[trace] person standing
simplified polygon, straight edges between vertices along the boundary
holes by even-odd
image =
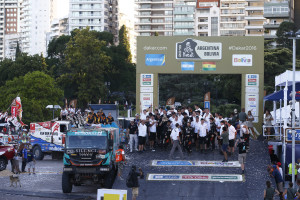
[[[214,121],[214,118],[211,118],[209,119],[210,123],[210,129],[208,133],[208,149],[210,146],[211,143],[211,150],[212,152],[215,148],[215,143],[217,132],[217,127]]]
[[[248,113],[247,118],[248,119],[247,124],[248,127],[251,131],[253,138],[253,139],[257,139],[257,136],[255,131],[254,130],[253,126],[254,116],[253,116],[251,111],[249,109]]]
[[[165,151],[170,143],[170,137],[172,130],[171,126],[171,122],[169,119],[166,124],[165,124],[163,128],[162,135],[161,139],[162,139],[161,143],[162,145],[162,149],[163,147]]]
[[[138,132],[139,130],[138,136],[139,148],[139,152],[142,152],[144,150],[144,146],[146,141],[147,131],[147,127],[145,123],[145,120],[143,120],[139,123],[138,128]]]
[[[224,158],[222,162],[228,162],[227,150],[229,143],[229,134],[226,126],[223,126],[222,129],[221,137],[222,141],[222,149],[224,157]]]
[[[247,114],[245,112],[245,108],[242,108],[241,111],[238,116],[239,122],[240,125],[245,123],[247,120]]]
[[[196,146],[196,151],[199,151],[199,138],[198,140],[199,136],[199,131],[201,123],[199,120],[199,116],[196,116],[195,119],[195,121],[192,121],[191,125],[193,129],[194,127],[194,142]]]
[[[242,172],[243,175],[245,172],[245,164],[246,160],[247,146],[246,142],[245,142],[243,137],[241,137],[237,142],[235,146],[238,146],[239,151],[238,160],[241,166]]]
[[[278,190],[277,190],[272,187],[271,188],[271,183],[270,181],[266,181],[266,185],[267,187],[264,191],[264,200],[273,200],[276,192],[277,195],[279,195],[279,194]]]
[[[231,123],[232,122],[227,122],[229,135],[229,155],[234,154],[234,148],[235,138],[237,133],[235,128],[234,127]]]
[[[202,117],[201,120],[201,125],[200,123],[198,138],[200,146],[200,152],[203,153],[201,152],[206,151],[207,147],[206,144],[208,139],[207,136],[208,131],[207,126],[204,119]]]
[[[123,180],[122,175],[122,174],[126,160],[125,159],[125,152],[123,146],[124,145],[120,145],[118,151],[117,149],[115,154],[116,162],[116,163],[118,167],[118,177],[121,179],[119,180]]]
[[[27,162],[27,145],[24,145],[23,149],[22,150],[22,169],[21,167],[22,171],[23,172],[27,172],[25,170]]]
[[[271,133],[272,126],[272,122],[273,118],[272,115],[271,115],[269,110],[266,110],[265,113],[264,124],[266,127],[268,138],[269,140]]]
[[[149,123],[149,131],[150,129],[149,138],[150,150],[155,151],[154,146],[154,141],[156,140],[157,134],[157,120],[156,122],[155,117],[156,116],[152,115]]]
[[[273,167],[269,165],[267,169],[269,173],[270,176],[274,178],[276,183],[277,189],[279,191],[280,195],[279,194],[280,200],[284,199],[283,198],[283,179],[278,169]]]
[[[293,183],[291,182],[289,182],[289,188],[288,188],[284,191],[282,195],[284,196],[287,195],[287,198],[285,199],[290,200],[294,200],[296,196],[297,197],[299,197],[296,199],[300,199],[299,198],[300,193],[298,192],[297,191],[297,190],[293,188]]]
[[[127,178],[126,183],[127,187],[132,188],[132,200],[136,200],[138,196],[139,192],[139,186],[140,186],[138,181],[138,177],[140,177],[142,179],[144,177],[143,172],[141,169],[142,168],[139,168],[139,172],[136,172],[136,167],[137,166],[133,165],[129,174]]]
[[[191,147],[192,143],[192,140],[194,132],[190,122],[187,122],[187,124],[185,128],[183,129],[184,135],[183,133],[184,137],[184,146],[188,153],[188,155],[190,155],[192,151]]]
[[[137,134],[138,129],[137,125],[134,122],[134,120],[131,120],[130,124],[128,128],[129,137],[130,141],[129,139],[130,147],[130,152],[134,151],[133,150],[133,144],[135,148],[134,148],[137,152],[138,150],[138,132]]]
[[[171,139],[173,144],[169,157],[170,161],[171,160],[173,155],[176,148],[180,151],[179,152],[181,159],[183,159],[183,155],[182,150],[180,144],[181,146],[181,143],[179,133],[179,125],[178,123],[174,126],[177,126],[172,130],[171,135]]]
[[[27,162],[29,175],[31,175],[31,168],[34,175],[35,173],[35,165],[36,161],[34,155],[32,151],[32,146],[30,145],[28,150],[27,157]]]

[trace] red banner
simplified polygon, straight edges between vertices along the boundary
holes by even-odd
[[[17,106],[11,106],[11,115],[15,117],[17,116]]]

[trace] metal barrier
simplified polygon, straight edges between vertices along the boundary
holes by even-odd
[[[284,131],[283,126],[279,125],[269,126],[263,125],[263,136],[266,137],[279,137],[280,142],[282,139],[282,138],[286,137],[284,135]],[[267,134],[265,130],[268,128],[274,128],[274,134]]]

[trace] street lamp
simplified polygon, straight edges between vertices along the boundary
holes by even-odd
[[[286,32],[285,34],[288,38],[293,40],[293,75],[292,94],[292,118],[291,122],[292,132],[292,181],[295,186],[295,101],[295,93],[296,95],[295,88],[295,78],[296,60],[296,40],[299,39],[300,39],[300,28],[297,32],[289,31],[291,32]]]
[[[54,111],[59,110],[57,109],[61,109],[62,108],[58,105],[49,105],[47,106],[46,107],[46,108],[52,110],[53,112],[53,120],[54,118]]]

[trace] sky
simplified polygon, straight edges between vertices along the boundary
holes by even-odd
[[[69,0],[59,0],[58,3],[58,17],[61,18],[67,16],[68,16],[69,10]]]

